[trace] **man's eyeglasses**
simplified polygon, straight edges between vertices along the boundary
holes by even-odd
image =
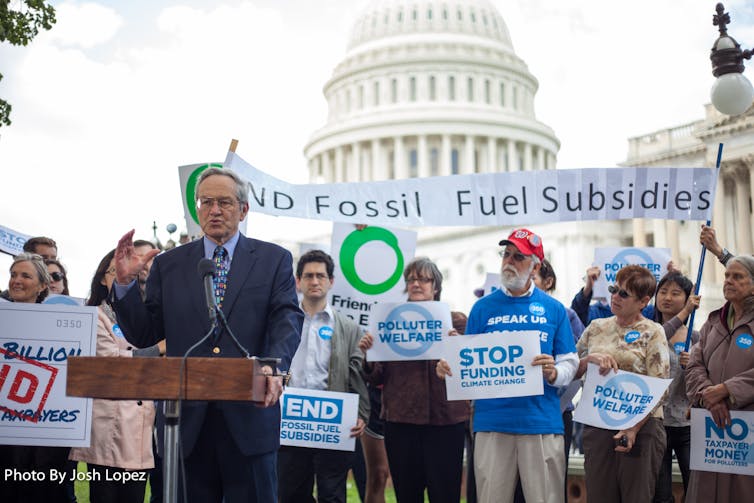
[[[322,281],[329,279],[327,275],[323,273],[302,273],[302,278],[307,281],[311,281],[315,280]]]
[[[519,252],[511,252],[507,250],[500,250],[498,253],[501,258],[506,259],[510,258],[512,256],[514,261],[519,262],[523,262],[528,256],[523,254]]]
[[[406,284],[411,284],[415,282],[419,282],[421,284],[427,284],[433,282],[433,278],[419,277],[414,277],[413,276],[406,278]]]
[[[62,280],[66,278],[65,277],[62,273],[58,272],[51,272],[50,275],[53,281],[57,282]]]
[[[237,199],[225,198],[218,198],[202,197],[197,199],[196,203],[197,209],[211,209],[216,204],[223,210],[228,210],[234,207],[236,203]]]
[[[624,289],[620,288],[616,285],[612,285],[608,286],[608,292],[612,295],[616,294],[623,299],[626,299],[632,296],[632,294]]]

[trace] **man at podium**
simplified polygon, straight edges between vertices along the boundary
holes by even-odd
[[[168,356],[181,357],[209,331],[208,300],[197,266],[202,259],[212,260],[215,265],[213,284],[215,300],[227,319],[231,332],[251,355],[279,358],[281,368],[287,369],[299,343],[303,316],[298,306],[290,253],[276,245],[240,235],[239,224],[246,216],[249,208],[247,185],[230,169],[209,168],[201,174],[196,187],[196,204],[198,219],[204,234],[202,238],[157,256],[158,249],[140,256],[133,252],[133,230],[125,234],[118,243],[115,256],[116,280],[111,293],[119,324],[127,339],[137,347],[148,347],[165,338]],[[188,499],[199,502],[277,502],[276,456],[279,445],[280,412],[277,402],[282,390],[282,378],[269,376],[264,403],[257,406],[249,402],[183,402],[180,435]],[[191,357],[242,357],[228,333],[218,333],[190,353]],[[146,298],[142,301],[137,282],[139,272],[153,256],[154,260],[146,285]]]

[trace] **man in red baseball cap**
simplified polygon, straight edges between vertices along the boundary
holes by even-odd
[[[521,397],[483,399],[475,400],[474,418],[475,440],[474,465],[478,500],[482,503],[508,503],[513,501],[516,481],[520,479],[526,501],[564,502],[565,456],[563,444],[564,429],[557,390],[571,382],[578,366],[578,359],[568,316],[562,304],[534,286],[533,275],[539,268],[544,257],[542,239],[528,229],[516,229],[505,239],[501,240],[501,288],[477,300],[469,314],[466,334],[477,334],[500,332],[523,332],[539,341],[540,354],[533,355],[531,365],[541,366],[544,382],[544,394]],[[438,376],[452,375],[453,370],[443,358],[436,366]]]

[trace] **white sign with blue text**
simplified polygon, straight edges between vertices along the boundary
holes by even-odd
[[[580,401],[573,415],[574,421],[600,428],[614,430],[624,430],[638,423],[658,405],[672,380],[646,376],[620,370],[616,372],[611,370],[607,375],[600,375],[598,365],[589,362]]]
[[[594,264],[600,268],[601,273],[593,287],[593,298],[611,298],[607,287],[614,283],[617,274],[620,269],[628,265],[639,265],[648,269],[655,277],[658,282],[667,272],[667,265],[672,257],[670,248],[630,247],[597,247],[595,251],[595,260]]]
[[[717,426],[707,409],[691,408],[691,425],[690,468],[694,470],[738,474],[754,476],[754,411],[730,411],[731,423],[723,427]]]
[[[69,356],[94,356],[96,348],[97,307],[51,304],[1,303],[0,308],[0,416],[0,444],[36,446],[63,446],[88,447],[90,443],[92,399],[66,396],[67,360]]]
[[[281,424],[280,441],[281,445],[348,451],[355,451],[355,438],[350,436],[350,429],[356,426],[358,415],[358,394],[287,387],[281,396]]]
[[[22,252],[24,243],[30,238],[30,236],[20,233],[4,226],[0,225],[0,251],[15,256]]]
[[[541,366],[534,366],[530,364],[541,351],[539,331],[504,331],[473,335],[466,335],[447,338],[444,345],[444,357],[451,368],[452,376],[446,376],[447,400],[462,400],[542,395],[544,391],[544,384]]]
[[[448,303],[433,301],[424,302],[386,303],[376,304],[373,309],[369,330],[374,338],[374,344],[367,352],[367,360],[371,362],[378,361],[425,360],[440,359],[444,354],[442,344],[448,337],[448,332],[453,328]]]

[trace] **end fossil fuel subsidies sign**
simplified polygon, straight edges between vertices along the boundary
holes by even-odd
[[[453,376],[446,376],[447,400],[461,400],[542,395],[545,391],[541,366],[534,366],[530,364],[540,352],[539,331],[505,331],[473,335],[461,335],[447,338],[444,345],[445,358],[450,366]]]
[[[351,451],[355,450],[355,438],[350,436],[350,430],[357,424],[358,408],[358,394],[287,387],[281,397],[281,424],[280,445]]]
[[[447,303],[434,301],[424,302],[384,303],[375,304],[370,320],[370,332],[374,338],[374,346],[367,351],[367,361],[424,360],[440,359],[443,355],[442,345],[452,327],[450,309]]]
[[[335,279],[333,287],[330,291],[329,302],[332,307],[342,313],[347,315],[363,328],[369,327],[370,314],[374,305],[379,302],[398,302],[405,299],[403,273],[405,266],[414,258],[417,232],[371,226],[359,229],[353,224],[343,224],[335,223],[333,227],[331,250],[335,265]]]

